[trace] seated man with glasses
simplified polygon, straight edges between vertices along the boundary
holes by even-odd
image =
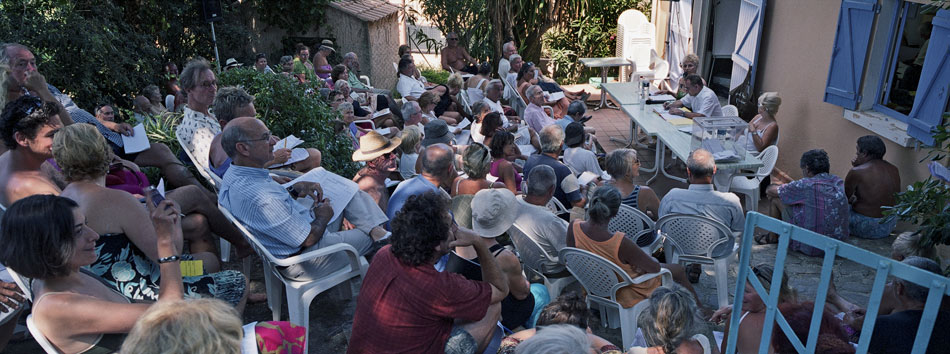
[[[450,71],[462,71],[473,75],[477,74],[477,62],[471,57],[466,49],[458,45],[459,41],[459,37],[457,33],[453,32],[449,32],[446,36],[446,46],[441,53],[441,66],[443,70]]]
[[[374,242],[386,236],[386,232],[380,225],[388,220],[386,216],[367,193],[357,190],[348,201],[325,198],[321,184],[302,181],[285,188],[270,178],[265,165],[274,158],[273,147],[275,143],[270,138],[270,132],[261,120],[249,117],[241,117],[231,121],[222,132],[221,142],[224,149],[233,162],[223,179],[218,202],[255,235],[263,246],[276,257],[285,258],[340,243],[346,243],[354,247],[360,255],[365,254],[371,250]],[[317,279],[339,269],[349,262],[343,253],[336,253],[280,269],[287,278],[303,281]],[[356,227],[351,230],[341,231],[343,217]],[[334,203],[346,203],[338,218],[333,207]],[[300,203],[295,199],[308,196],[314,201],[309,206]],[[338,181],[340,176],[328,176]]]

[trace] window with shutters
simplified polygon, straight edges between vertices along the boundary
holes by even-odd
[[[894,0],[842,0],[834,46],[825,93],[824,101],[855,111],[867,110],[869,114],[882,115],[906,123],[906,134],[925,145],[932,144],[933,140],[930,130],[936,125],[944,123],[944,115],[947,110],[950,87],[950,10],[910,1]],[[868,57],[871,47],[885,47],[883,59]],[[866,85],[863,80],[870,78],[877,80]],[[881,11],[882,7],[889,11]]]

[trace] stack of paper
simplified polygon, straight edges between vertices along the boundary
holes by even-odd
[[[150,145],[143,124],[139,124],[134,127],[132,136],[121,135],[125,152],[127,154],[134,154],[149,149]]]
[[[667,110],[666,110],[659,106],[655,107],[654,106],[654,111],[660,115],[664,120],[669,121],[679,118],[678,116],[672,114]]]
[[[674,101],[676,100],[674,96],[666,94],[667,95],[651,95],[649,96],[649,100],[658,101]]]
[[[390,109],[388,108],[385,109],[377,111],[372,114],[372,118],[374,119],[379,117],[390,113]]]

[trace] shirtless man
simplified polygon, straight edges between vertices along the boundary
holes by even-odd
[[[62,126],[59,114],[59,107],[32,96],[22,96],[16,100],[7,104],[0,117],[3,143],[10,150],[0,157],[0,194],[0,204],[8,207],[17,200],[36,194],[49,194],[58,195],[61,191],[41,170],[42,163],[52,157],[52,137]]]
[[[857,152],[855,157],[851,162],[854,167],[850,170],[845,179],[845,192],[851,206],[851,210],[849,223],[851,235],[858,237],[872,239],[887,237],[896,225],[896,218],[884,224],[880,222],[883,217],[882,206],[893,206],[895,202],[895,194],[901,191],[900,177],[897,167],[882,159],[887,150],[884,143],[878,136],[868,135],[857,139]]]
[[[458,34],[454,32],[451,32],[446,35],[447,46],[442,50],[441,57],[441,65],[443,70],[450,71],[463,71],[472,74],[477,74],[477,63],[469,54],[465,48],[458,46],[459,38]]]

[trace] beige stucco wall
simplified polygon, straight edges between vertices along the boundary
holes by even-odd
[[[842,107],[822,102],[841,2],[826,0],[769,0],[766,7],[765,23],[759,55],[758,90],[762,92],[778,91],[782,99],[782,104],[776,118],[780,126],[779,159],[777,167],[797,178],[801,177],[799,158],[804,151],[815,148],[822,148],[829,153],[831,164],[831,172],[843,178],[850,168],[850,161],[854,156],[857,137],[874,133],[843,118]],[[887,148],[886,160],[900,168],[902,183],[906,185],[925,178],[928,174],[926,166],[917,162],[924,156],[923,152],[901,147],[884,138]],[[874,100],[873,94],[865,93],[866,100]]]
[[[401,44],[399,40],[400,26],[398,19],[398,14],[395,13],[368,25],[368,43],[370,43],[369,51],[371,80],[374,86],[378,88],[391,89],[395,87],[397,80],[396,70],[391,63],[398,62],[398,49]]]

